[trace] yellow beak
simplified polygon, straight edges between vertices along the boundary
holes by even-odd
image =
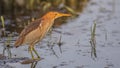
[[[62,16],[71,16],[71,14],[67,14],[61,13],[59,14],[60,18]]]

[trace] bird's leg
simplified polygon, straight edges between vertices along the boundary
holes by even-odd
[[[36,54],[39,59],[40,57],[34,47],[33,46],[33,50],[35,54]]]
[[[31,54],[32,58],[33,60],[34,58],[34,56],[32,51],[34,50],[33,46],[29,46],[29,50]]]

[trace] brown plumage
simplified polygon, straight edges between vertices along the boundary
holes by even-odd
[[[34,21],[25,28],[24,28],[19,37],[16,41],[14,45],[15,45],[15,47],[21,46],[22,44],[26,44],[26,42],[29,46],[30,51],[33,59],[34,59],[34,57],[32,51],[34,51],[34,53],[39,57],[37,58],[41,58],[39,56],[33,47],[34,47],[34,46],[37,42],[41,41],[46,34],[53,24],[55,19],[63,16],[70,16],[70,14],[66,14],[57,12],[49,12],[46,14],[41,18]]]
[[[39,27],[40,22],[41,24],[41,19],[38,19],[34,21],[25,28],[24,29],[21,33],[19,37],[16,41],[14,45],[16,46],[14,47],[17,47],[23,44],[24,42],[25,36],[32,31]]]

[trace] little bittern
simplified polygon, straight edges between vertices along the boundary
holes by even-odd
[[[29,50],[31,54],[32,58],[33,60],[34,58],[33,51],[35,53],[38,58],[40,58],[40,57],[34,48],[34,46],[37,42],[41,41],[46,34],[54,23],[54,20],[57,18],[64,16],[72,16],[70,14],[66,14],[58,12],[51,12],[53,11],[46,13],[43,17],[34,21],[25,28],[24,28],[19,37],[16,41],[14,45],[16,47],[18,47],[22,45],[23,44],[28,44],[29,46]]]

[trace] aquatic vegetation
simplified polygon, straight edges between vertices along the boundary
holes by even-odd
[[[11,34],[10,33],[7,39],[4,43],[3,55],[5,55],[5,51],[7,51],[8,55],[8,58],[11,58],[12,57],[11,46],[10,45],[12,38]]]
[[[11,52],[10,47],[11,35],[9,35],[7,42],[4,38],[4,44],[3,55],[5,55],[5,50],[7,50],[8,56],[8,58],[11,58],[12,57],[12,53]],[[4,37],[3,38],[6,36],[5,27],[4,17],[2,15],[1,18],[3,28],[1,29],[5,29],[3,31],[4,35],[3,33]]]
[[[4,18],[5,17],[1,16],[2,27],[4,28],[2,28],[3,34],[5,37],[5,25]]]
[[[95,39],[96,33],[95,35],[96,31],[96,21],[95,19],[93,27],[91,27],[91,36],[90,40],[91,48],[91,57],[95,58],[94,57],[96,58],[97,57],[96,50],[96,37]]]

